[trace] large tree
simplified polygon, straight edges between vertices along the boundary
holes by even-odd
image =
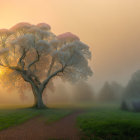
[[[0,64],[1,68],[0,72],[1,76],[1,83],[7,84],[9,87],[12,83],[21,90],[29,87],[29,84],[32,90],[35,99],[34,106],[38,108],[44,108],[45,106],[42,99],[42,95],[45,89],[51,87],[53,83],[52,79],[58,76],[65,80],[68,80],[72,82],[76,82],[80,79],[86,79],[92,75],[92,71],[88,65],[88,61],[91,57],[91,53],[87,45],[80,41],[79,37],[68,32],[57,36],[51,32],[51,28],[48,24],[44,23],[39,23],[41,24],[34,25],[27,23],[19,23],[9,29],[0,29]]]

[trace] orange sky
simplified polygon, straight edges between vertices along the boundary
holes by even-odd
[[[72,32],[76,34],[86,43],[91,46],[93,56],[91,64],[95,73],[93,77],[90,79],[96,87],[102,85],[104,81],[109,80],[115,80],[125,84],[128,80],[133,72],[140,68],[140,11],[140,0],[0,0],[0,28],[8,28],[17,23],[18,22],[24,22],[22,21],[33,23],[46,22],[52,26],[52,31],[58,34],[68,31]]]

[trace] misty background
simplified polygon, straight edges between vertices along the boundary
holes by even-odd
[[[101,92],[100,91],[106,81],[110,82],[115,81],[125,87],[130,79],[132,74],[140,68],[140,54],[139,56],[140,48],[140,0],[75,0],[23,0],[0,0],[0,16],[1,20],[0,24],[0,28],[9,28],[15,24],[19,22],[29,22],[35,24],[41,22],[45,22],[51,25],[52,31],[56,34],[60,34],[68,31],[73,33],[79,36],[82,41],[89,45],[92,52],[92,59],[90,64],[95,74],[88,81],[89,85],[97,92]],[[0,95],[3,102],[6,100],[8,102],[16,102],[14,101],[20,102],[18,95],[14,90],[13,93],[5,91],[2,86]],[[71,95],[75,93],[72,90],[72,86],[65,84],[66,90],[68,95],[62,95],[65,101],[66,96],[72,99]],[[51,96],[60,98],[61,97],[54,92]],[[65,86],[62,84],[59,89],[59,85],[55,90],[60,89]],[[13,98],[10,94],[16,94]],[[63,94],[61,90],[60,93]]]

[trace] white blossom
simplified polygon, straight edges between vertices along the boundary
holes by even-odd
[[[53,40],[52,40],[49,42],[52,48],[52,49],[57,50],[59,48],[60,42],[60,41],[55,39]]]
[[[0,29],[0,36],[8,36],[12,34],[13,32],[7,29]]]
[[[28,32],[38,36],[38,37],[42,39],[45,38],[46,38],[50,36],[50,32],[43,30],[36,26],[31,26],[33,27],[29,28]]]
[[[22,22],[20,23],[19,23],[10,28],[11,32],[12,31],[24,30],[25,28],[25,30],[30,28],[31,27],[33,26],[29,23],[23,22]]]
[[[39,40],[36,44],[36,48],[38,51],[44,53],[42,52],[46,53],[49,53],[50,51],[50,45],[47,41],[43,40]]]
[[[23,35],[19,37],[11,42],[13,44],[11,45],[16,45],[22,48],[29,48],[34,47],[34,36],[30,34],[27,34]]]
[[[62,41],[71,41],[80,40],[79,37],[69,32],[67,32],[62,34],[61,34],[57,36],[58,39]]]
[[[50,31],[51,27],[45,23],[41,23],[34,25],[27,23],[22,22],[15,25],[10,30],[4,29],[0,29],[0,35],[3,35],[11,39],[5,40],[0,42],[0,46],[4,45],[5,49],[0,49],[0,55],[2,58],[2,63],[10,69],[11,67],[13,72],[14,69],[21,77],[25,81],[31,84],[33,87],[34,92],[40,92],[38,93],[34,93],[38,95],[42,93],[48,83],[54,79],[52,78],[59,76],[65,80],[71,81],[72,83],[82,79],[86,80],[90,76],[92,75],[92,71],[88,64],[88,62],[91,57],[91,53],[89,49],[89,46],[80,41],[79,37],[69,32],[62,34],[57,36]],[[7,57],[2,57],[4,53],[8,53]],[[13,36],[9,37],[10,34],[13,34]],[[38,90],[35,89],[38,88]]]
[[[0,50],[0,56],[8,52],[10,50],[8,48],[4,48]]]
[[[48,24],[44,23],[41,23],[37,24],[37,26],[38,27],[43,30],[50,30],[51,28],[52,27]]]

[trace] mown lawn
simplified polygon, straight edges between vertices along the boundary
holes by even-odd
[[[36,109],[32,109],[28,108],[29,109],[13,109],[7,110],[9,109],[2,110],[1,108],[0,113],[0,130],[13,126],[20,124],[36,116],[42,116],[42,117],[46,123],[50,123],[58,120],[72,112],[72,110],[70,109],[44,109],[40,110]]]
[[[113,106],[97,106],[95,107],[94,107],[83,114],[82,114],[77,118],[77,122],[81,130],[86,136],[85,140],[89,138],[90,140],[94,139],[95,140],[140,140],[140,113],[130,112],[120,110],[119,107]]]

